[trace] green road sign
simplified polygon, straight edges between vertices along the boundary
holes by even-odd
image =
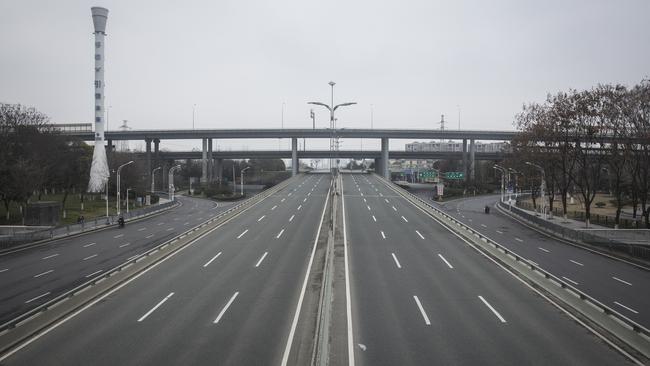
[[[419,177],[422,178],[434,178],[438,176],[437,171],[420,171],[419,173]]]
[[[464,179],[464,175],[466,175],[462,172],[446,172],[445,174],[445,178],[448,179],[453,180],[457,180]]]

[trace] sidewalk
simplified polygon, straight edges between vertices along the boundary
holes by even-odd
[[[62,238],[68,236],[75,235],[107,227],[113,225],[117,222],[117,216],[109,216],[108,218],[104,216],[81,224],[74,224],[57,227],[53,227],[42,230],[30,232],[17,232],[12,235],[8,235],[0,236],[0,250],[12,248],[16,246],[35,242],[43,240],[49,240]],[[177,202],[162,199],[158,204],[130,211],[129,213],[123,212],[122,216],[128,221],[152,215],[175,206]]]
[[[510,207],[507,202],[499,202],[498,207],[503,213],[511,216],[553,236],[579,244],[585,244],[607,250],[609,252],[613,251],[622,252],[632,257],[650,260],[650,229],[614,229],[592,224],[587,229],[584,222],[556,216],[546,220],[537,212],[520,208],[514,205]]]

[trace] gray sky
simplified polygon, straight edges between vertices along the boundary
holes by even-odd
[[[310,127],[308,100],[330,102],[328,81],[335,80],[335,102],[355,101],[360,104],[342,110],[338,115],[340,127],[370,127],[370,107],[373,103],[375,128],[439,128],[440,115],[445,113],[449,128],[457,128],[459,107],[462,129],[513,129],[512,120],[524,102],[544,100],[546,93],[571,88],[585,89],[600,83],[622,83],[630,86],[649,76],[650,54],[650,2],[646,0],[594,1],[353,1],[349,0],[243,1],[100,1],[46,1],[23,0],[0,2],[0,102],[30,104],[50,116],[55,123],[93,121],[93,39],[90,6],[103,6],[109,9],[106,44],[106,106],[111,105],[109,129],[115,129],[123,118],[135,129],[192,128],[192,105],[197,103],[196,128],[229,128],[280,127],[283,101],[285,127]],[[233,141],[232,148],[278,148],[276,142]],[[326,110],[315,108],[319,127],[327,126]],[[163,141],[162,146],[171,149],[185,149],[192,144]],[[348,148],[358,148],[358,141],[348,141]]]

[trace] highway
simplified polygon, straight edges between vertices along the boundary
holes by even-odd
[[[499,212],[494,206],[499,196],[481,196],[467,199],[454,200],[439,206],[444,210],[469,226],[491,238],[515,252],[527,258],[535,264],[561,278],[605,304],[613,308],[630,319],[646,327],[650,326],[650,270],[639,268],[618,260],[561,242],[521,224]],[[490,214],[484,214],[484,208],[488,204],[492,209]]]
[[[293,183],[221,226],[201,237],[124,285],[120,289],[101,299],[16,352],[1,360],[3,365],[163,365],[249,365],[280,364],[292,327],[292,322],[330,185],[330,175],[299,176]]]
[[[479,365],[624,365],[628,361],[502,268],[476,251],[388,188],[377,177],[364,175],[345,175],[343,185],[349,261],[354,363],[364,365]]]
[[[7,251],[0,255],[0,323],[3,323],[85,282],[107,270],[190,228],[227,209],[232,203],[218,203],[208,200],[179,196],[180,206],[151,217],[127,223],[123,229],[113,227],[48,242],[44,244],[21,250]]]

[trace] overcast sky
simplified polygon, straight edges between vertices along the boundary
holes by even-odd
[[[114,130],[125,118],[133,129],[192,128],[192,106],[196,104],[196,128],[231,128],[280,127],[284,102],[284,127],[311,127],[307,101],[330,102],[329,80],[335,81],[335,103],[354,101],[360,104],[342,109],[338,115],[340,127],[370,127],[371,103],[374,107],[374,128],[439,128],[440,115],[444,113],[448,128],[457,128],[459,109],[462,129],[513,129],[512,120],[524,102],[542,101],[547,93],[572,88],[585,89],[600,83],[634,84],[650,75],[650,0],[593,1],[407,1],[301,0],[289,1],[195,0],[175,1],[57,1],[9,0],[0,2],[0,102],[27,104],[49,115],[54,123],[92,122],[94,114],[94,52],[90,6],[102,6],[109,9],[105,58],[106,104],[111,106],[109,128]],[[325,110],[316,108],[318,126],[326,127],[328,115]],[[162,146],[178,150],[189,145],[163,141]],[[242,141],[252,149],[278,145]]]

